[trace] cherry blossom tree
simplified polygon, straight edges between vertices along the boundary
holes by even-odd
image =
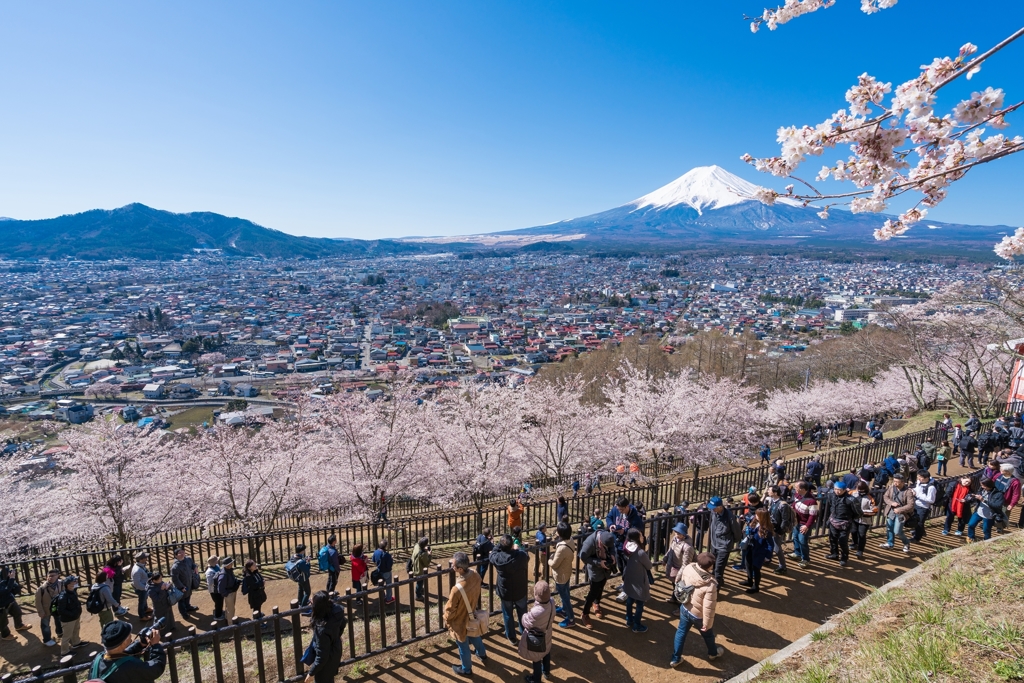
[[[58,457],[58,465],[65,472],[53,482],[64,501],[57,509],[73,510],[73,514],[59,517],[62,523],[94,538],[110,537],[119,547],[130,547],[131,543],[141,543],[152,533],[187,525],[191,520],[187,511],[181,508],[188,501],[177,495],[173,483],[180,466],[171,458],[159,432],[145,430],[109,419],[102,419],[81,427],[66,430],[59,437],[69,448]]]
[[[648,457],[656,467],[660,461],[668,442],[678,425],[675,413],[675,400],[681,400],[669,374],[657,375],[647,372],[625,359],[606,386],[603,392],[619,435],[620,450],[632,457]]]
[[[226,363],[227,358],[223,353],[217,352],[209,352],[201,355],[198,359],[198,364],[202,366],[209,366]]]
[[[987,129],[1001,130],[1008,126],[1007,117],[1024,105],[1024,100],[1007,104],[1002,88],[987,87],[952,105],[945,114],[937,110],[938,91],[962,78],[969,81],[981,70],[982,64],[1024,34],[1023,27],[982,53],[971,43],[964,44],[955,57],[939,57],[921,68],[920,75],[895,87],[864,72],[846,94],[849,109],[841,109],[820,124],[783,127],[778,130],[781,155],[764,159],[745,154],[742,158],[760,171],[799,182],[806,190],[797,193],[792,183],[782,193],[765,188],[754,197],[769,205],[782,197],[820,207],[819,217],[828,219],[830,208],[843,203],[854,213],[878,213],[885,210],[891,200],[912,192],[920,196],[916,203],[894,219],[886,219],[873,235],[883,241],[903,234],[946,198],[950,186],[975,167],[1024,151],[1024,137],[997,133],[986,135]],[[816,176],[816,181],[833,180],[852,183],[856,190],[837,193],[824,192],[796,173],[804,161],[839,146],[851,146],[852,155],[823,167]],[[783,6],[766,10],[750,24],[755,33],[762,24],[772,29],[800,16],[832,6],[836,0],[787,0]],[[1007,260],[1024,253],[1024,228],[1018,229],[995,246],[996,253]],[[862,0],[862,10],[871,13],[896,5],[895,0]]]
[[[345,485],[361,507],[377,518],[385,502],[398,496],[412,494],[423,478],[425,453],[428,449],[425,427],[425,410],[410,385],[397,385],[386,398],[370,399],[363,392],[329,396],[317,411],[322,417],[332,475],[340,470]]]
[[[9,559],[38,554],[31,549],[41,547],[68,537],[74,532],[75,524],[64,524],[65,515],[40,515],[41,510],[64,510],[68,509],[55,492],[55,476],[51,473],[41,473],[20,468],[24,458],[19,455],[0,458],[0,498],[3,502],[0,509],[0,557]]]
[[[586,384],[579,375],[573,375],[550,382],[533,382],[528,386],[522,401],[522,420],[524,427],[518,434],[519,445],[530,458],[535,472],[562,482],[571,474],[600,469],[608,465],[614,447],[606,408],[581,402]]]
[[[118,397],[121,393],[119,387],[107,382],[100,382],[87,387],[84,393],[85,398],[96,400],[110,400]]]
[[[424,475],[431,485],[427,496],[436,503],[455,504],[469,500],[478,511],[482,509],[488,497],[504,490],[512,483],[522,481],[530,474],[530,461],[520,446],[519,433],[522,429],[521,412],[522,392],[511,387],[475,385],[445,392],[426,413],[428,440],[431,451],[424,464]]]

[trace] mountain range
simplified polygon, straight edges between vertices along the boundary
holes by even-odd
[[[110,211],[100,209],[43,220],[0,219],[0,256],[17,258],[72,257],[91,259],[129,258],[152,259],[178,258],[205,249],[216,249],[227,255],[294,258],[350,257],[488,249],[502,253],[512,250],[597,252],[603,250],[774,249],[792,250],[815,249],[940,251],[990,253],[992,245],[1014,230],[1006,226],[981,226],[928,222],[913,227],[897,244],[878,245],[871,234],[888,216],[877,214],[859,214],[833,209],[828,219],[820,219],[817,209],[783,197],[770,207],[752,198],[760,188],[717,166],[697,167],[672,182],[629,203],[598,213],[530,228],[465,236],[435,237],[411,237],[394,240],[327,239],[295,236],[248,221],[208,212],[172,213],[133,203]]]

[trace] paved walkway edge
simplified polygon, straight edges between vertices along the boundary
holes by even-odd
[[[745,671],[726,681],[725,683],[747,683],[757,676],[765,664],[778,664],[807,647],[812,641],[812,636],[816,633],[826,633],[834,629],[837,624],[837,619],[847,613],[857,609],[861,606],[863,600],[830,618],[826,623],[779,651],[755,664]],[[877,589],[877,593],[883,593],[901,586],[914,576],[929,567],[932,562],[944,553],[940,553],[908,571]],[[1015,534],[1011,533],[989,541],[998,543],[1000,539],[1011,537]]]

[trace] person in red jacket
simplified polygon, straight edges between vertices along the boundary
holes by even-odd
[[[367,563],[363,553],[363,544],[358,544],[352,548],[350,562],[351,560],[351,567],[353,588],[354,592],[360,592],[364,590],[363,579],[367,572]]]

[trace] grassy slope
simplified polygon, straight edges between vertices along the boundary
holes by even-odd
[[[899,588],[869,596],[855,608],[837,618],[835,630],[814,634],[812,645],[777,665],[770,665],[754,680],[760,683],[817,683],[871,680],[877,683],[908,683],[916,681],[985,683],[1024,680],[1024,531],[942,554],[927,562],[923,571]]]

